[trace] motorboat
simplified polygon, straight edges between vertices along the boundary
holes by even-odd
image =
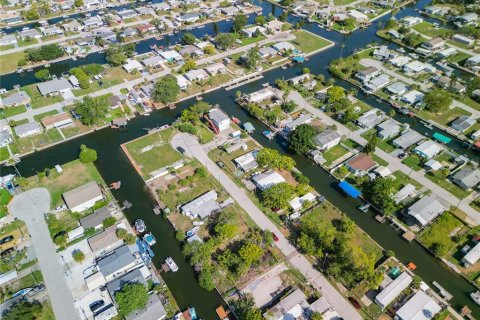
[[[192,306],[188,308],[188,311],[192,320],[194,320],[198,319],[195,308]]]
[[[473,292],[470,294],[470,298],[471,297],[473,301],[479,305],[480,305],[480,290],[475,291],[477,292]]]
[[[156,244],[156,240],[152,233],[148,233],[143,236],[143,240],[150,246],[152,246]]]
[[[144,221],[140,219],[137,219],[135,222],[135,228],[137,232],[142,233],[146,231],[146,227]]]
[[[193,236],[193,235],[197,234],[200,228],[199,226],[196,226],[186,232],[186,236],[189,237]]]
[[[167,257],[165,261],[165,262],[168,266],[172,272],[177,272],[179,269],[177,265],[174,261],[173,258],[169,257]]]
[[[370,204],[366,203],[364,204],[359,206],[358,209],[363,212],[366,213],[369,209],[370,208]]]

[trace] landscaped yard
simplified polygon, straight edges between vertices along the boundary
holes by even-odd
[[[37,187],[43,187],[50,191],[51,199],[51,207],[53,208],[63,203],[62,196],[63,193],[93,180],[101,184],[105,185],[105,184],[100,174],[97,170],[93,163],[83,163],[78,160],[73,161],[62,165],[63,172],[60,174],[54,169],[50,170],[50,176],[48,177],[40,173],[39,175],[33,176],[27,179],[28,183],[27,188],[29,189]]]
[[[340,145],[336,145],[323,153],[323,158],[327,161],[323,164],[328,167],[329,166],[336,160],[341,157],[348,153],[348,150],[344,148],[344,147]]]
[[[0,148],[0,161],[3,161],[8,159],[10,155],[9,154],[8,150],[6,146]]]
[[[447,35],[451,34],[451,31],[445,28],[440,27],[436,27],[432,24],[426,21],[421,21],[423,22],[419,23],[412,27],[415,30],[420,33],[430,37],[447,37]]]
[[[9,202],[12,197],[8,191],[4,188],[0,189],[0,218],[2,218],[8,214],[7,206]]]
[[[421,160],[418,156],[411,154],[413,155],[409,155],[409,156],[402,160],[402,163],[413,169],[415,171],[420,171],[422,168],[421,164]]]
[[[418,182],[415,179],[408,177],[408,175],[403,172],[399,170],[393,172],[393,175],[400,184],[400,185],[404,186],[408,184],[410,184],[414,185],[417,189],[421,189],[423,186]]]
[[[314,34],[304,30],[303,30],[293,32],[296,38],[290,41],[297,48],[307,54],[321,49],[331,44],[331,42],[325,39]]]
[[[34,116],[34,120],[38,122],[39,121],[46,117],[58,114],[58,111],[56,110],[50,110],[52,111],[43,112],[45,113],[38,114]]]
[[[39,108],[63,101],[63,97],[60,95],[58,95],[50,97],[46,97],[42,96],[38,90],[36,84],[32,84],[24,87],[23,86],[23,90],[30,96],[31,100],[31,104],[32,108]]]
[[[426,177],[433,182],[440,186],[444,189],[448,191],[458,198],[463,199],[468,196],[471,192],[463,189],[454,184],[449,182],[439,171],[435,171],[437,172],[429,172],[425,174]]]
[[[124,81],[128,81],[141,77],[140,73],[134,74],[129,73],[125,71],[122,67],[114,67],[108,69],[103,76],[101,80],[103,82],[103,86],[99,85],[98,81],[94,80],[93,81],[89,88],[72,90],[73,94],[76,96],[80,96],[84,95],[110,87],[121,83]]]
[[[450,251],[455,247],[456,243],[451,239],[450,235],[456,228],[463,227],[462,222],[455,217],[449,212],[446,212],[441,216],[424,231],[418,238],[420,242],[428,248],[432,248],[433,245],[437,243],[445,246]]]
[[[179,153],[171,147],[170,140],[174,130],[173,128],[169,128],[146,136],[125,144],[125,146],[131,156],[134,160],[136,165],[142,172],[142,176],[146,179],[150,178],[150,173],[154,171],[179,161],[181,158]]]
[[[447,110],[441,113],[433,113],[426,110],[422,110],[418,113],[420,117],[427,119],[430,119],[440,124],[444,125],[448,125],[450,122],[463,115],[467,115],[469,116],[472,114],[467,111],[458,107],[456,107]]]
[[[6,118],[19,114],[23,113],[27,111],[26,106],[22,105],[14,107],[10,107],[3,109],[4,111],[4,117]]]

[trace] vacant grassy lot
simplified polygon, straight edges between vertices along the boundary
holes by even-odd
[[[3,109],[4,111],[4,117],[6,118],[19,114],[23,113],[27,111],[26,106],[22,105],[14,107],[10,107]]]
[[[24,52],[15,52],[17,53],[12,53],[4,55],[0,55],[0,74],[3,74],[12,72],[16,70],[18,66],[18,62],[26,57]]]
[[[38,122],[39,121],[46,117],[58,114],[58,111],[56,110],[52,110],[50,111],[35,115],[34,118],[34,120]]]
[[[34,84],[26,86],[22,89],[30,96],[31,100],[31,104],[32,108],[39,108],[63,101],[63,97],[61,95],[49,97],[45,97],[41,95],[37,88],[38,87]]]
[[[10,155],[9,154],[8,150],[6,146],[0,148],[0,161],[3,161],[8,159]]]
[[[393,175],[400,184],[402,186],[406,186],[404,185],[410,184],[414,185],[417,189],[421,189],[423,187],[420,183],[413,179],[409,177],[408,176],[408,175],[399,170],[393,172]]]
[[[452,121],[461,116],[464,115],[470,116],[472,114],[471,113],[465,110],[458,107],[456,107],[447,110],[441,113],[433,113],[426,110],[423,110],[419,111],[419,116],[426,119],[430,119],[438,123],[443,125],[447,125]]]
[[[128,81],[141,77],[140,73],[135,74],[131,74],[127,72],[121,67],[114,67],[108,69],[103,76],[102,80],[103,86],[99,85],[98,81],[94,80],[90,87],[85,89],[78,89],[72,91],[75,96],[80,96],[88,94],[97,91],[102,90],[121,83],[124,81]]]
[[[424,21],[412,27],[415,30],[420,33],[430,37],[447,37],[451,32],[451,31],[445,28],[440,27],[436,27],[432,24],[426,21]]]
[[[303,52],[307,54],[321,49],[329,45],[331,42],[325,39],[314,34],[304,30],[300,30],[293,33],[296,38],[290,42]]]
[[[125,146],[133,159],[142,172],[142,176],[147,179],[150,178],[150,173],[158,169],[162,168],[180,160],[181,158],[178,152],[171,147],[169,142],[174,130],[173,128],[169,128],[156,133],[151,134],[128,143]]]
[[[441,244],[447,247],[449,251],[453,249],[456,245],[449,235],[455,229],[463,226],[460,220],[459,220],[450,213],[446,212],[441,216],[422,233],[419,237],[419,241],[427,247],[430,248],[436,243]]]
[[[46,177],[40,174],[39,175],[28,178],[28,183],[27,188],[44,187],[50,192],[51,198],[51,207],[53,208],[63,203],[62,196],[63,193],[93,180],[101,184],[105,183],[93,163],[83,163],[79,160],[75,160],[62,166],[63,172],[62,174],[58,174],[56,170],[50,170],[50,176]]]

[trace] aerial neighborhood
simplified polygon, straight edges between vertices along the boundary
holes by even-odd
[[[0,318],[8,320],[40,319],[105,320],[287,320],[346,320],[377,319],[407,320],[480,319],[480,2],[468,0],[324,0],[210,1],[190,0],[142,1],[120,0],[3,0],[0,9]]]

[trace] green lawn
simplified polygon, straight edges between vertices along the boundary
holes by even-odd
[[[455,217],[449,212],[446,212],[441,216],[422,233],[418,238],[421,243],[430,249],[434,243],[439,243],[447,247],[449,251],[453,249],[456,244],[448,235],[455,229],[463,226],[462,222]]]
[[[6,118],[19,114],[26,112],[27,110],[25,105],[21,105],[19,106],[14,107],[10,107],[3,109],[4,111],[4,117]]]
[[[414,185],[417,189],[421,189],[423,186],[418,182],[414,179],[410,178],[408,175],[403,172],[399,170],[393,172],[393,175],[398,182],[403,186],[410,184]]]
[[[384,167],[388,166],[389,163],[385,160],[379,157],[375,154],[372,154],[371,156],[373,160],[381,166],[385,166]]]
[[[420,158],[416,155],[413,154],[407,157],[402,160],[402,163],[413,169],[414,171],[418,171],[422,169],[421,162]]]
[[[15,46],[11,44],[12,45],[4,45],[0,46],[0,51],[4,51],[12,49],[16,48],[15,47]]]
[[[335,5],[335,6],[346,5],[347,5],[355,1],[356,0],[333,0],[333,1]]]
[[[47,130],[47,132],[46,133],[52,142],[52,143],[55,142],[61,141],[63,139],[59,131],[59,129],[55,128],[54,128]]]
[[[128,143],[125,145],[130,155],[134,160],[136,164],[142,172],[142,176],[147,179],[150,178],[150,173],[156,170],[177,162],[181,159],[179,153],[170,146],[170,139],[173,132],[173,128],[169,128],[156,133],[151,134]]]
[[[463,189],[452,183],[451,183],[446,179],[437,171],[438,172],[429,172],[424,175],[430,180],[460,199],[463,199],[467,197],[471,192]]]
[[[18,62],[26,57],[24,52],[15,52],[17,53],[12,53],[4,55],[0,55],[0,74],[10,73],[11,72],[15,71],[18,67]]]
[[[461,116],[464,115],[470,116],[472,114],[471,113],[461,108],[457,107],[455,107],[447,110],[441,113],[433,113],[426,110],[422,110],[418,112],[419,116],[425,119],[430,119],[438,123],[443,125],[447,125],[452,121]]]
[[[60,129],[66,138],[69,138],[74,136],[80,133],[80,129],[76,126],[68,126]]]
[[[215,136],[216,135],[203,124],[202,124],[198,126],[197,127],[197,136],[202,144],[207,143],[213,140]]]
[[[63,97],[60,95],[49,97],[43,97],[38,90],[35,84],[33,84],[23,87],[23,90],[30,96],[31,100],[31,104],[32,108],[40,108],[46,106],[63,101]]]
[[[451,31],[445,28],[439,27],[437,28],[432,24],[426,21],[424,21],[412,27],[415,30],[420,33],[430,37],[442,37],[446,39],[447,35],[451,34]]]
[[[340,145],[336,145],[323,153],[323,158],[326,160],[325,165],[328,166],[332,164],[335,160],[345,155],[345,154],[349,151]]]
[[[58,114],[58,111],[56,110],[52,110],[50,111],[35,115],[34,118],[34,120],[38,122],[39,121],[46,117]]]
[[[2,161],[7,160],[10,156],[8,150],[6,146],[0,148],[0,161]],[[1,188],[0,190],[2,190]]]
[[[296,38],[290,41],[289,42],[296,46],[298,49],[308,54],[321,49],[331,44],[331,42],[325,39],[314,34],[304,30],[303,30],[293,32]]]
[[[463,52],[459,52],[454,55],[447,58],[447,62],[448,61],[452,63],[455,63],[462,64],[463,61],[471,57],[472,56],[468,54]]]

